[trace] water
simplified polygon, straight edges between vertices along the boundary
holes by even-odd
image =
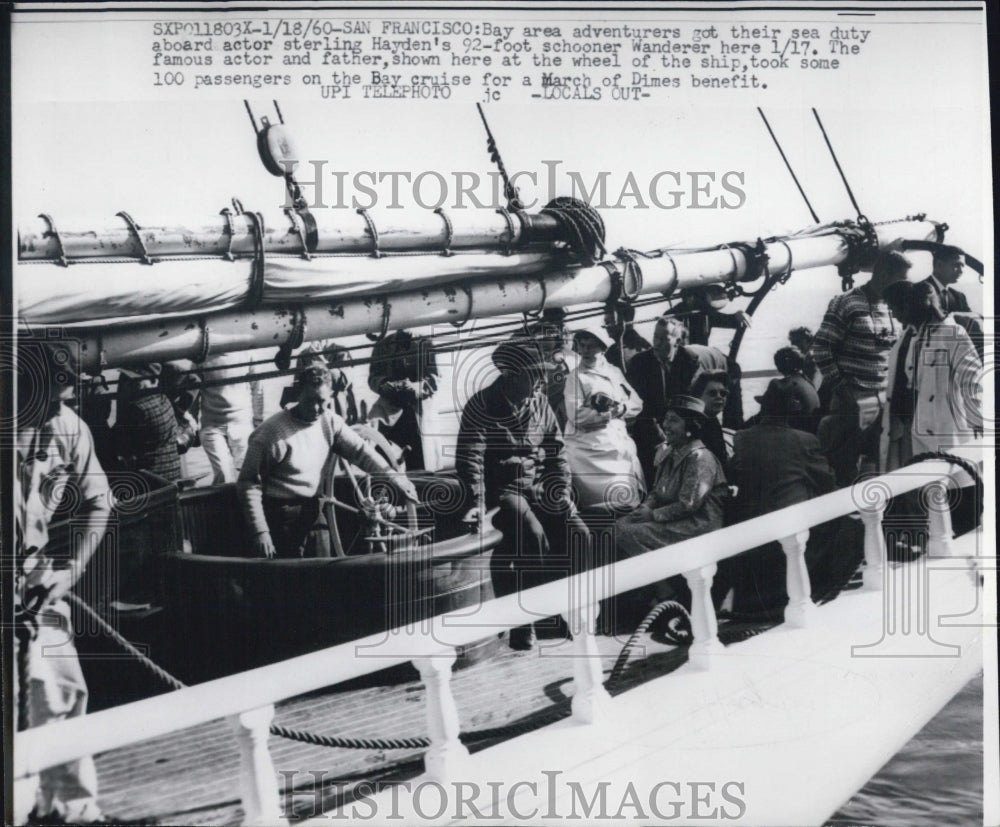
[[[886,827],[920,827],[924,825],[983,825],[983,679],[981,675],[974,679],[863,788],[834,815],[827,825],[871,824]]]

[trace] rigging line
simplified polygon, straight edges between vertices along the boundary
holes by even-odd
[[[841,177],[848,195],[855,210],[859,218],[864,216],[852,191],[826,132],[817,110],[813,106],[812,111],[825,141],[834,163]]]
[[[507,209],[516,211],[525,209],[520,200],[518,191],[511,183],[497,145],[486,118],[481,104],[476,104],[487,135],[487,148],[492,160],[496,165],[504,183],[504,193],[507,200]]]
[[[255,120],[248,100],[244,99],[244,103],[246,110],[251,122],[252,128],[254,129],[255,135],[260,134]]]
[[[803,189],[789,161],[786,156],[780,143],[770,125],[761,107],[756,107],[775,145],[793,180],[804,200],[813,220],[817,224],[821,223],[819,219]]]

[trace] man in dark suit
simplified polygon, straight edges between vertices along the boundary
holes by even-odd
[[[648,486],[655,481],[654,457],[657,445],[664,440],[659,425],[666,412],[667,401],[673,396],[688,394],[695,379],[703,372],[727,372],[729,366],[725,355],[716,348],[699,345],[687,345],[687,327],[675,317],[661,316],[657,321],[654,331],[652,349],[635,355],[629,364],[626,377],[643,401],[643,410],[633,424],[632,434]]]
[[[772,380],[761,400],[761,420],[751,428],[735,432],[734,453],[726,477],[738,490],[733,506],[733,521],[747,520],[805,501],[833,490],[836,476],[821,452],[818,439],[813,435],[790,427],[787,421],[796,408],[796,387],[788,378]],[[787,603],[785,557],[779,543],[770,543],[725,561],[720,566],[713,592],[720,601],[730,586],[734,588],[733,611],[741,613],[777,612]]]
[[[955,312],[962,313],[970,313],[971,309],[965,295],[951,286],[959,280],[963,271],[963,251],[958,247],[942,244],[935,247],[932,252],[933,260],[932,274],[924,281],[933,287],[939,298],[941,307],[946,314]]]

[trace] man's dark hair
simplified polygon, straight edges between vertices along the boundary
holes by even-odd
[[[799,348],[794,346],[785,346],[775,352],[773,359],[776,368],[784,377],[794,373],[805,373],[807,365],[807,360],[805,356]]]
[[[904,278],[911,265],[904,255],[900,252],[895,250],[887,250],[879,252],[876,257],[873,266],[873,276],[882,274],[889,275],[900,275]]]
[[[706,371],[699,374],[692,384],[690,392],[692,396],[701,397],[708,385],[713,382],[722,384],[728,391],[729,387],[729,379],[728,374],[724,371]]]

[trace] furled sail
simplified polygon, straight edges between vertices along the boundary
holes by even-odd
[[[581,254],[571,225],[546,214],[468,211],[446,219],[439,213],[418,214],[379,228],[370,215],[356,215],[363,226],[338,229],[332,220],[316,228],[311,244],[290,213],[288,227],[279,230],[255,214],[231,216],[200,229],[140,228],[56,231],[49,218],[22,228],[19,238],[20,264],[39,271],[19,280],[18,303],[23,323],[33,326],[72,325],[81,342],[84,368],[94,371],[107,367],[184,358],[202,361],[208,354],[265,347],[296,347],[300,342],[497,316],[651,294],[671,295],[676,291],[713,283],[751,282],[765,276],[831,265],[847,265],[848,273],[899,238],[910,241],[942,240],[943,226],[920,216],[872,225],[847,222],[812,227],[794,235],[693,250],[664,248],[645,253],[621,250],[603,259]]]

